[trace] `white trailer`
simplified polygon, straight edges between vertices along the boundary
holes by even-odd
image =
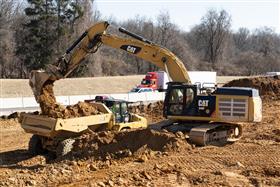
[[[196,84],[197,85],[199,89],[207,87],[212,87],[216,85],[217,83],[217,76],[216,72],[206,71],[188,71],[189,76],[192,84]],[[158,76],[158,88],[168,89],[167,88],[167,83],[171,81],[168,76],[166,72],[162,71],[159,71],[157,72]]]
[[[157,84],[158,82],[157,88],[160,90],[164,89],[163,90],[167,89],[167,83],[170,82],[169,78],[166,72],[162,71],[158,71],[157,74],[158,79]]]

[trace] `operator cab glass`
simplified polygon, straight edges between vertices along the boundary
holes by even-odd
[[[111,111],[115,114],[115,121],[119,123],[125,122],[123,123],[129,122],[129,115],[127,103],[124,101],[125,102],[117,101],[108,101],[106,102],[106,106],[108,106]]]
[[[113,113],[114,111],[116,122],[120,122],[122,117],[121,116],[121,111],[120,104],[119,103],[115,103]]]
[[[190,109],[194,102],[196,95],[196,86],[188,85],[169,85],[168,88],[166,95],[165,102],[165,107],[164,111],[165,115],[182,115],[188,111]]]
[[[147,80],[143,79],[141,83],[143,85],[150,85],[151,84],[151,80]]]
[[[126,102],[122,102],[124,103],[121,103],[121,108],[122,122],[129,122],[129,117],[128,106]]]

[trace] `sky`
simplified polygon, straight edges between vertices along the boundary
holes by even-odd
[[[272,28],[276,32],[280,34],[280,0],[95,0],[95,4],[97,8],[105,18],[113,17],[118,21],[123,21],[134,18],[137,15],[144,16],[155,21],[158,14],[163,11],[168,11],[172,22],[178,25],[182,30],[188,31],[195,25],[200,23],[201,19],[209,9],[214,9],[218,11],[222,9],[226,10],[230,14],[232,21],[232,30],[237,31],[241,27],[245,27],[252,31],[257,28],[266,26]]]

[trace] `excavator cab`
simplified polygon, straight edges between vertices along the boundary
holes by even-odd
[[[197,94],[197,87],[196,85],[182,84],[183,83],[170,82],[169,84],[168,82],[168,87],[165,100],[164,107],[164,114],[165,116],[170,115],[182,115],[191,108],[194,104],[195,99]]]
[[[192,120],[191,117],[211,117],[211,115],[215,110],[215,96],[211,95],[212,94],[204,95],[198,95],[198,89],[197,85],[193,85],[184,83],[176,82],[170,82],[167,89],[164,106],[164,115],[165,117],[172,116],[183,116],[187,119],[189,116],[189,120]]]

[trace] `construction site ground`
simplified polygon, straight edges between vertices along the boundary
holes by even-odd
[[[53,160],[46,155],[33,157],[27,152],[27,147],[30,135],[24,132],[17,121],[13,119],[0,121],[1,136],[0,155],[0,186],[21,186],[31,185],[38,186],[42,185],[57,186],[181,186],[195,185],[202,186],[280,186],[280,101],[263,103],[263,122],[254,124],[244,124],[244,129],[243,138],[239,141],[233,144],[222,147],[209,146],[207,147],[195,147],[187,143],[181,133],[174,135],[183,141],[175,141],[175,147],[165,150],[159,148],[161,147],[145,145],[137,150],[126,150],[118,154],[125,156],[113,157],[109,154],[102,157],[96,157],[93,155],[85,154],[58,160]],[[154,138],[155,144],[159,144],[164,140]],[[124,141],[134,141],[134,138],[128,138]]]
[[[179,132],[175,134],[169,132],[144,129],[133,131],[126,131],[118,133],[112,132],[103,132],[86,134],[76,140],[72,153],[62,158],[54,159],[51,154],[35,156],[30,155],[27,150],[28,142],[31,135],[24,132],[20,126],[17,119],[0,119],[0,186],[197,186],[280,186],[280,100],[276,97],[267,95],[263,102],[263,120],[259,123],[243,123],[243,137],[237,142],[223,146],[215,146],[197,147],[189,143],[183,133]],[[160,115],[160,104],[136,108],[134,112],[142,113],[147,119],[152,124],[163,119]]]

